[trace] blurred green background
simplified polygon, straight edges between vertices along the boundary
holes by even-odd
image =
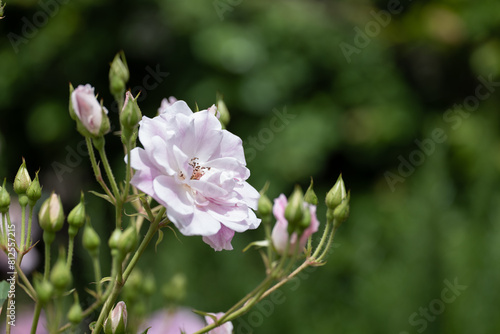
[[[201,1],[10,0],[0,25],[0,177],[12,181],[24,155],[32,176],[38,168],[46,194],[54,190],[62,195],[67,211],[77,203],[80,191],[98,190],[79,135],[68,113],[68,84],[92,84],[110,111],[111,122],[117,124],[117,116],[108,87],[108,67],[116,52],[124,50],[131,70],[130,87],[136,95],[140,90],[143,115],[154,116],[162,98],[172,95],[202,109],[214,104],[216,92],[222,93],[232,116],[228,129],[243,139],[252,176],[248,181],[258,189],[270,180],[269,197],[288,194],[298,182],[305,190],[312,175],[321,202],[341,171],[351,194],[351,217],[338,232],[335,249],[327,265],[282,288],[286,302],[235,321],[236,333],[286,333],[499,333],[500,277],[499,138],[500,82],[500,2],[493,0],[382,1],[230,0]],[[178,237],[168,230],[156,253],[151,245],[140,269],[154,275],[158,289],[178,271],[186,274],[189,289],[184,305],[208,311],[223,311],[260,281],[264,272],[258,252],[240,253],[244,246],[264,234],[259,230],[235,236],[234,251],[214,253],[199,237]],[[112,208],[88,193],[87,200],[93,225],[105,235],[111,228]],[[78,248],[76,256],[78,289],[82,295],[84,283],[92,280],[88,254]],[[108,134],[106,146],[116,170],[123,170],[123,155],[118,137]],[[149,312],[165,305],[158,293],[144,306]],[[321,204],[318,216],[324,224],[325,209]],[[455,283],[461,290],[449,289]]]

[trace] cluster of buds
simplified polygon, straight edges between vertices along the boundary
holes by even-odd
[[[130,76],[129,71],[125,57],[123,51],[116,55],[111,64],[109,73],[110,91],[118,102],[122,98],[125,91],[126,85],[128,81]]]
[[[271,233],[271,239],[275,250],[282,255],[286,254],[289,255],[293,254],[297,251],[303,250],[309,237],[318,230],[319,224],[316,215],[316,207],[317,199],[312,188],[312,182],[305,196],[299,186],[296,186],[292,194],[288,200],[282,193],[275,201],[273,209],[273,213],[277,221]]]

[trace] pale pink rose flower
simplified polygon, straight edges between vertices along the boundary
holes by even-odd
[[[102,124],[102,111],[103,109],[94,94],[94,88],[89,84],[84,85],[86,86],[80,85],[71,93],[71,100],[74,112],[87,130],[94,135],[98,135]],[[104,107],[104,109],[107,114],[107,110]]]
[[[246,164],[241,139],[222,128],[217,118],[206,109],[194,114],[184,101],[177,101],[170,106],[160,115],[154,118],[143,117],[140,123],[139,138],[144,148],[136,148],[131,151],[131,165],[136,171],[131,183],[167,208],[167,216],[184,235],[203,235],[203,240],[217,251],[224,249],[228,250],[232,249],[231,242],[234,232],[241,232],[259,227],[260,221],[252,210],[257,208],[259,193],[245,181],[251,176]]]
[[[233,332],[233,326],[232,322],[229,321],[208,332],[208,334],[232,334]],[[214,319],[213,318],[209,316],[205,316],[205,319],[208,325],[214,323]],[[221,312],[217,313],[209,313],[214,316],[218,319],[219,319],[226,313]]]
[[[285,251],[288,239],[290,239],[289,254],[293,254],[297,246],[298,241],[299,252],[304,248],[309,237],[318,230],[319,224],[316,215],[316,206],[308,203],[304,203],[304,207],[309,209],[311,217],[311,222],[309,227],[305,229],[299,239],[295,231],[290,237],[288,231],[288,222],[285,217],[285,210],[288,203],[285,195],[282,194],[274,200],[273,213],[277,221],[273,229],[271,236],[273,244],[278,253],[283,254]]]
[[[161,102],[160,108],[158,110],[158,114],[162,114],[162,113],[166,112],[167,108],[171,106],[174,103],[178,101],[175,97],[171,96],[167,99],[168,98],[164,98]]]
[[[7,229],[7,232],[11,232],[15,234],[16,242],[20,247],[22,223],[21,208],[17,200],[13,198],[9,208],[11,223],[15,226],[13,230]],[[30,274],[38,265],[40,258],[39,252],[36,248],[32,248],[23,258],[21,264],[21,268],[26,275]],[[36,243],[40,238],[41,231],[37,221],[37,215],[33,213],[32,224],[32,229],[31,238],[32,244]],[[3,272],[11,271],[8,262],[8,258],[4,251],[0,251],[0,267]],[[2,215],[0,213],[0,229],[3,233]],[[26,221],[25,231],[27,235],[28,230]],[[29,213],[29,208],[26,213],[26,217]],[[5,226],[7,227],[7,221]]]
[[[148,332],[148,334],[180,334],[182,330],[186,334],[191,334],[205,327],[203,320],[197,315],[187,308],[175,308],[177,309],[162,310],[155,312],[140,328],[138,333],[142,333],[146,328],[151,327]]]

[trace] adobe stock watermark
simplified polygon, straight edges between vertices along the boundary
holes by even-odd
[[[66,154],[64,162],[53,161],[51,165],[54,172],[59,182],[63,182],[64,176],[65,174],[69,174],[73,172],[75,168],[79,167],[84,158],[88,157],[88,153],[85,139],[82,139],[74,148],[69,145],[65,147]],[[139,103],[147,98],[148,92],[149,92],[157,88],[170,74],[169,72],[162,72],[158,63],[154,69],[149,66],[146,66],[145,70],[148,74],[143,77],[142,85],[138,85],[131,88],[131,92],[135,97],[140,91],[140,96],[136,99]],[[119,113],[118,103],[114,100],[109,109],[114,113]],[[116,124],[111,124],[111,131],[116,128]]]
[[[288,113],[286,106],[284,106],[282,111],[280,111],[276,108],[273,109],[274,116],[269,120],[269,126],[264,128],[260,129],[256,136],[249,136],[243,143],[245,154],[246,159],[247,163],[253,160],[256,156],[258,151],[263,151],[269,143],[271,143],[274,139],[275,134],[283,131],[290,122],[292,120],[296,118],[296,115]]]
[[[441,291],[439,298],[431,300],[426,307],[419,307],[418,311],[411,313],[408,319],[408,323],[413,327],[419,327],[415,330],[419,333],[424,332],[427,328],[429,323],[434,322],[440,314],[441,315],[446,309],[446,306],[456,301],[456,300],[469,286],[459,284],[458,278],[454,278],[453,283],[446,279],[443,282],[445,286]],[[408,334],[408,332],[404,331],[398,334]]]
[[[421,140],[415,139],[414,143],[416,144],[417,148],[410,152],[407,157],[400,155],[398,157],[399,164],[397,168],[397,173],[386,171],[384,176],[388,185],[393,193],[397,184],[402,183],[415,172],[416,168],[424,164],[427,157],[431,156],[435,151],[438,144],[444,143],[448,138],[444,129],[440,127],[436,127],[431,132],[430,136]],[[481,102],[489,98],[500,84],[500,82],[493,81],[493,75],[489,75],[487,79],[481,76],[478,77],[479,84],[475,88],[474,94],[466,97],[461,104],[455,104],[444,112],[442,118],[444,123],[449,126],[452,130],[456,130],[462,125],[463,121],[471,116],[478,108]]]
[[[58,12],[61,5],[66,3],[70,0],[40,0],[38,3],[40,9],[36,11],[30,19],[25,16],[21,18],[23,24],[21,30],[21,35],[12,32],[8,32],[7,36],[15,52],[18,53],[21,44],[26,44],[38,34],[39,29],[46,25],[50,18],[54,17]]]
[[[236,6],[240,5],[243,1],[244,0],[214,0],[213,2],[213,6],[220,20],[222,21],[224,20],[224,16],[226,12],[232,12]]]
[[[386,5],[387,10],[381,10],[377,12],[373,10],[370,11],[370,15],[374,18],[365,24],[363,31],[360,27],[354,27],[353,29],[356,34],[353,40],[353,45],[342,41],[339,46],[346,60],[350,65],[351,61],[351,56],[354,54],[358,54],[370,44],[371,40],[379,35],[383,28],[387,27],[390,23],[393,15],[400,14],[404,8],[400,0],[389,0]],[[411,0],[407,0],[407,2],[411,2]]]

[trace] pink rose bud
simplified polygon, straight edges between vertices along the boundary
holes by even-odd
[[[126,333],[127,321],[127,311],[125,303],[121,301],[116,304],[115,308],[110,312],[110,313],[104,324],[104,332],[107,334],[122,334]]]
[[[62,227],[64,222],[64,213],[60,197],[53,192],[49,198],[43,203],[39,212],[39,223],[41,227],[44,231],[53,232],[59,231]]]
[[[77,120],[77,128],[80,133],[85,136],[91,136],[98,137],[104,135],[109,129],[109,121],[106,115],[108,111],[99,103],[94,94],[94,89],[91,85],[87,84],[85,86],[80,85],[71,92],[71,98],[70,113],[73,118]]]

